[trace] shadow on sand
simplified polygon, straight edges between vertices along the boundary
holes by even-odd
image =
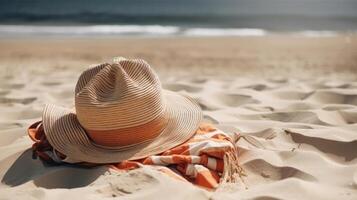
[[[89,168],[81,167],[76,166],[67,164],[63,165],[58,165],[56,166],[47,164],[39,159],[32,159],[32,150],[28,149],[22,153],[5,173],[1,182],[7,185],[12,186],[18,186],[32,180],[34,184],[40,187],[51,189],[58,188],[74,188],[83,187],[88,185],[95,181],[99,176],[104,174],[108,169],[107,167],[103,166]]]

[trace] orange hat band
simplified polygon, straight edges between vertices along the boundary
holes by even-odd
[[[138,126],[132,127],[113,130],[90,130],[86,129],[87,134],[92,140],[96,144],[102,146],[111,148],[112,147],[123,148],[148,141],[153,139],[160,135],[160,134],[167,125],[169,119],[166,113],[162,115],[147,123]]]

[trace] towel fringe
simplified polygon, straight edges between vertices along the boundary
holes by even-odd
[[[236,183],[240,181],[244,186],[246,188],[247,188],[244,182],[243,177],[246,176],[243,169],[239,164],[238,159],[237,151],[235,148],[235,151],[230,151],[226,152],[223,159],[224,163],[224,168],[221,179],[220,184],[220,186],[226,185],[228,183]]]
[[[221,181],[223,183],[232,183],[237,182],[238,178],[245,175],[243,169],[239,164],[238,161],[238,157],[236,152],[230,151],[228,152],[226,152],[223,159],[224,163],[224,168]]]

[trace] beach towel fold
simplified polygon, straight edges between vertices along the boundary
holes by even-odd
[[[226,133],[216,128],[210,124],[202,123],[194,136],[186,142],[178,146],[168,150],[158,155],[149,156],[143,159],[132,161],[123,161],[119,163],[112,163],[109,167],[120,170],[129,170],[137,168],[143,165],[152,165],[159,171],[172,177],[185,181],[189,181],[196,185],[212,189],[217,188],[221,182],[235,182],[241,173],[241,169],[238,164],[237,151],[235,144],[239,137],[239,133]],[[53,148],[46,138],[41,121],[38,121],[29,127],[28,132],[31,139],[35,142],[32,147],[34,158],[39,157],[46,162],[54,164],[69,163],[74,163],[86,166],[96,166],[100,164],[88,163],[73,160]]]

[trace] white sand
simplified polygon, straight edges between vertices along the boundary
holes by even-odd
[[[27,67],[23,69],[9,70],[7,74],[1,78],[0,91],[0,199],[104,199],[111,198],[134,199],[310,199],[357,199],[357,79],[328,79],[324,78],[306,79],[268,78],[208,78],[202,77],[166,78],[163,86],[174,91],[188,93],[199,101],[204,111],[206,120],[223,125],[228,129],[238,128],[243,136],[238,143],[240,163],[246,172],[245,185],[239,184],[226,185],[215,192],[209,192],[187,183],[180,182],[147,167],[123,173],[100,167],[93,169],[86,169],[69,166],[50,166],[32,158],[32,153],[29,149],[32,143],[26,134],[26,129],[29,124],[40,119],[44,103],[52,103],[73,107],[73,89],[81,69],[64,69]],[[15,78],[14,71],[19,72]]]

